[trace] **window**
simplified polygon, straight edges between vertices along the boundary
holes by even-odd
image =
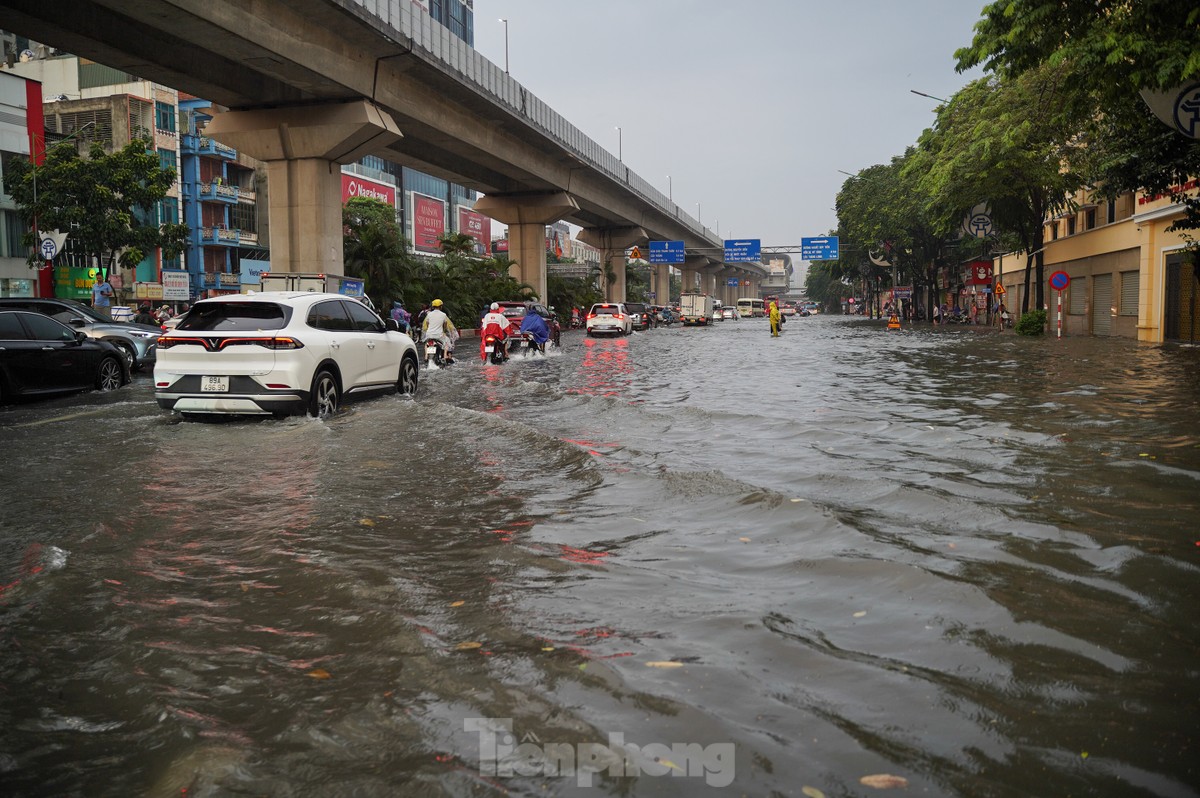
[[[159,201],[159,224],[179,224],[179,218],[178,199],[171,197],[166,197]]]
[[[24,317],[25,322],[32,334],[33,340],[50,341],[74,341],[76,338],[74,330],[48,317],[30,314]]]
[[[343,307],[343,303],[339,300],[332,300],[315,304],[310,310],[306,323],[312,328],[328,331],[347,331],[351,329],[351,323]]]
[[[1076,233],[1076,215],[1072,215],[1067,218],[1067,230],[1066,235],[1070,236]]]
[[[171,104],[155,101],[155,125],[157,129],[168,132],[174,133],[177,125],[175,107]]]
[[[1085,230],[1090,230],[1096,227],[1096,208],[1088,208],[1085,213]]]
[[[25,340],[27,336],[19,320],[19,314],[15,313],[0,313],[0,340]]]
[[[177,171],[177,162],[176,153],[173,149],[159,148],[158,151],[161,169],[169,169]]]
[[[1050,223],[1051,229],[1051,236],[1052,240],[1057,240],[1059,237],[1059,225],[1057,221],[1055,221]]]
[[[285,327],[290,316],[290,308],[267,302],[229,302],[225,303],[205,303],[196,306],[177,326],[177,330],[194,331],[261,331],[279,329]]]
[[[1116,214],[1116,204],[1115,199],[1110,199],[1107,203],[1106,224],[1112,224],[1115,222]]]
[[[380,319],[360,302],[353,300],[347,300],[341,302],[349,313],[354,329],[363,332],[384,332],[385,328]]]
[[[27,229],[26,225],[22,222],[17,212],[10,210],[0,210],[0,257],[24,258],[28,253],[28,248],[22,245],[22,238]]]
[[[1120,272],[1120,296],[1119,315],[1126,316],[1137,316],[1140,285],[1140,271],[1136,270]]]

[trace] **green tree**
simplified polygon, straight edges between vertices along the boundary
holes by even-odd
[[[875,265],[867,255],[874,251],[879,258],[895,264],[896,276],[900,283],[927,287],[927,312],[931,314],[938,261],[947,240],[948,222],[930,216],[931,197],[926,194],[917,174],[905,167],[916,153],[910,146],[903,156],[893,158],[889,164],[872,166],[845,181],[837,199],[839,236],[845,238],[842,248],[847,252],[844,277],[864,276],[876,283],[893,278],[891,269]]]
[[[1200,77],[1200,5],[1166,0],[995,0],[984,7],[971,45],[956,51],[959,71],[981,65],[1007,80],[1051,66],[1061,70],[1065,79],[1059,101],[1070,107],[1080,124],[1078,132],[1087,145],[1086,157],[1076,162],[1088,183],[1097,186],[1104,197],[1141,189],[1153,194],[1166,194],[1186,207],[1186,218],[1174,226],[1191,230],[1200,227],[1200,199],[1178,189],[1200,171],[1200,141],[1182,136],[1153,117],[1138,94],[1143,88],[1163,92]]]
[[[444,255],[451,255],[472,256],[476,255],[476,239],[465,233],[445,232],[438,237],[438,245]]]
[[[62,144],[49,147],[41,166],[17,157],[7,162],[6,190],[12,195],[20,216],[29,228],[21,243],[31,248],[30,265],[39,264],[32,222],[36,219],[38,229],[68,231],[73,247],[108,274],[116,264],[130,269],[143,260],[149,252],[160,247],[166,259],[178,257],[187,245],[188,226],[180,224],[158,224],[158,205],[176,181],[175,170],[163,167],[150,142],[135,140],[122,149],[107,153],[101,143],[93,143],[85,159],[75,147]]]
[[[1071,208],[1071,196],[1083,181],[1073,168],[1079,160],[1078,120],[1064,100],[1064,70],[1046,64],[1009,80],[990,76],[973,81],[953,96],[948,104],[939,108],[936,125],[922,134],[919,147],[904,167],[910,176],[916,176],[935,226],[943,230],[952,230],[977,203],[988,202],[995,224],[1013,235],[1026,255],[1024,310],[1029,310],[1031,274],[1036,271],[1036,307],[1044,305],[1044,270],[1042,252],[1046,230],[1044,220],[1058,211]]]
[[[413,259],[409,254],[395,217],[395,210],[390,204],[369,198],[356,197],[349,200],[343,208],[343,252],[344,268],[347,275],[364,279],[366,292],[379,309],[386,311],[393,299],[403,296],[407,289],[415,288],[411,282],[415,272]]]

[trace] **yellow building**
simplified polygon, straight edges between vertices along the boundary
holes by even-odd
[[[1081,194],[1077,211],[1049,220],[1044,259],[1046,280],[1056,271],[1065,271],[1072,279],[1062,298],[1064,335],[1117,335],[1150,342],[1179,341],[1200,342],[1200,293],[1195,290],[1200,275],[1184,253],[1187,241],[1180,232],[1167,233],[1167,228],[1185,214],[1182,206],[1163,196],[1150,196],[1140,192],[1104,202],[1093,202]],[[994,269],[1006,291],[1005,304],[1019,313],[1024,291],[1024,253],[1013,253],[994,259]],[[1057,293],[1046,284],[1045,298],[1051,329],[1056,325]],[[1194,195],[1198,191],[1196,179],[1179,188]]]

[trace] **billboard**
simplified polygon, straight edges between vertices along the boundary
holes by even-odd
[[[396,207],[396,191],[394,186],[362,177],[358,175],[342,173],[342,203],[344,204],[354,197],[362,197],[382,201]]]
[[[491,255],[491,219],[465,206],[458,206],[458,231],[475,239],[476,243],[476,254],[487,257]]]
[[[436,198],[411,191],[412,223],[411,239],[414,249],[418,252],[440,254],[441,250],[437,239],[446,232],[446,222],[445,215],[446,203]]]

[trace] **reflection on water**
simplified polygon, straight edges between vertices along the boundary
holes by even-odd
[[[569,333],[561,355],[424,372],[418,400],[389,396],[353,405],[335,419],[179,424],[157,412],[144,379],[120,393],[3,409],[0,434],[22,466],[3,470],[0,537],[0,781],[12,795],[111,794],[429,795],[574,794],[589,779],[603,794],[692,796],[731,780],[730,794],[866,794],[887,783],[931,795],[1196,795],[1196,530],[1198,351],[1097,339],[1033,340],[966,329],[909,329],[889,336],[868,322],[819,317],[791,320],[778,340],[753,320],[597,341]]]

